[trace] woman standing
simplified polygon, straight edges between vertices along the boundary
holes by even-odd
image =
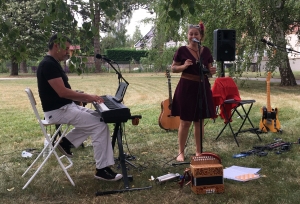
[[[182,72],[181,77],[174,93],[171,114],[174,116],[180,116],[180,123],[178,133],[179,150],[178,152],[177,161],[184,161],[184,151],[189,129],[193,121],[194,124],[194,134],[196,145],[196,156],[198,156],[202,153],[201,147],[202,145],[200,135],[204,136],[204,126],[203,119],[208,118],[212,118],[215,114],[211,89],[207,74],[216,74],[216,68],[212,66],[213,58],[209,49],[203,46],[199,46],[199,43],[204,39],[204,26],[201,21],[198,25],[189,25],[188,30],[188,45],[180,47],[176,52],[173,58],[172,69],[173,74]],[[201,72],[199,66],[200,60],[204,69],[206,68],[207,72],[204,72],[203,81],[200,85]],[[200,120],[202,120],[202,127],[200,127]],[[200,130],[203,132],[200,134]],[[201,107],[198,105],[201,104]]]

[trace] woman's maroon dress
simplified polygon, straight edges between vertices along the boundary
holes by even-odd
[[[208,118],[213,118],[215,115],[215,108],[213,102],[211,87],[207,75],[204,75],[204,83],[187,79],[181,77],[175,90],[173,100],[171,112],[172,116],[180,116],[180,119],[187,121],[198,121],[201,117],[201,119]],[[182,66],[187,59],[192,59],[193,64],[182,72],[198,76],[200,81],[200,70],[195,58],[186,46],[181,46],[176,52],[173,58],[174,62],[180,62]],[[210,51],[207,47],[203,47],[203,50],[201,56],[202,60],[202,64],[207,68],[208,64],[214,62]],[[206,100],[205,100],[204,88],[206,95]],[[199,104],[202,104],[201,108]]]

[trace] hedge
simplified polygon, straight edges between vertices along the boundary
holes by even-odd
[[[129,61],[134,60],[139,62],[141,57],[146,57],[148,53],[148,51],[142,50],[123,49],[122,49],[107,49],[105,52],[106,57],[112,60],[117,62],[124,61]]]

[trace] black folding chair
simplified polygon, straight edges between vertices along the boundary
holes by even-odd
[[[257,132],[257,128],[255,128],[249,117],[251,110],[253,105],[256,101],[252,99],[248,100],[242,100],[239,93],[238,89],[235,83],[232,78],[228,77],[222,77],[216,79],[212,89],[214,100],[216,106],[220,106],[220,115],[224,120],[225,124],[216,138],[216,140],[219,138],[228,125],[238,147],[239,145],[237,137],[240,133],[249,131],[256,134],[261,142],[261,139]],[[231,124],[233,119],[234,115],[238,115],[242,121],[237,131],[235,132]],[[247,120],[250,124],[250,128],[244,129],[243,128]]]

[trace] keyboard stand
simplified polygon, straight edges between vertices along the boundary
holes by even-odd
[[[115,124],[114,131],[112,141],[113,150],[114,148],[116,140],[118,142],[119,154],[120,162],[122,170],[124,186],[124,189],[108,191],[100,192],[96,192],[96,196],[100,196],[104,195],[120,193],[139,190],[144,190],[152,188],[152,186],[145,187],[141,188],[130,188],[129,184],[129,175],[128,177],[125,161],[125,156],[123,151],[122,136],[122,130],[121,123],[120,122],[116,123]],[[133,119],[139,116],[131,116],[130,120],[131,119]],[[130,175],[130,177],[132,180],[133,178]]]

